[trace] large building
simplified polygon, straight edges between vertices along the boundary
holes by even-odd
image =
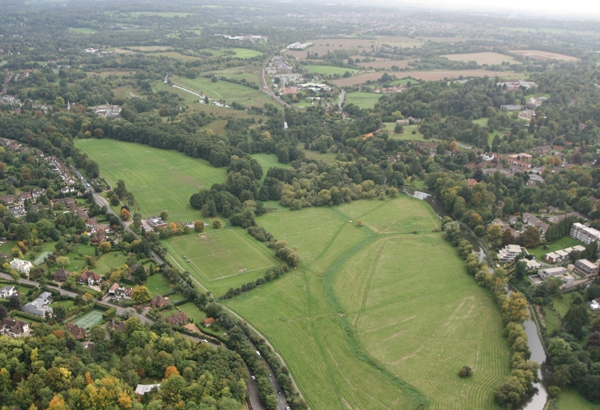
[[[570,235],[571,237],[580,241],[586,244],[586,245],[596,241],[600,245],[600,231],[593,228],[588,227],[580,223],[574,223],[571,228]]]
[[[544,280],[545,280],[550,277],[559,276],[563,276],[567,273],[567,269],[562,267],[555,267],[553,268],[549,268],[543,269],[538,271],[539,276]]]
[[[575,266],[575,271],[586,276],[590,276],[597,275],[599,270],[598,265],[591,262],[586,259],[581,259],[576,261]]]
[[[10,262],[10,267],[18,272],[28,274],[33,265],[30,261],[23,260],[15,258],[14,260]]]
[[[522,250],[521,246],[509,244],[498,252],[498,259],[501,261],[513,261],[520,253],[521,255]]]

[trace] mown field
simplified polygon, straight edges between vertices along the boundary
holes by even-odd
[[[392,67],[404,68],[408,67],[409,60],[382,60],[384,61],[379,61],[361,62],[357,64],[361,66],[367,68],[379,68],[392,69]]]
[[[196,233],[170,238],[162,243],[167,248],[171,257],[182,269],[188,271],[197,280],[218,296],[222,295],[231,287],[237,287],[241,285],[264,275],[267,268],[282,264],[266,246],[255,240],[243,230],[238,228],[229,228],[222,230],[212,230],[206,233]]]
[[[345,103],[351,103],[356,105],[362,109],[367,108],[373,108],[382,96],[381,94],[362,92],[352,92],[345,95]]]
[[[88,35],[92,34],[96,34],[97,31],[96,30],[91,28],[87,28],[83,27],[84,28],[69,27],[68,31],[74,32],[80,34],[88,34]]]
[[[521,64],[512,57],[504,55],[499,53],[491,52],[480,52],[478,53],[452,54],[441,55],[441,56],[453,61],[462,61],[466,62],[471,61],[476,61],[479,65],[487,64],[489,65],[500,64],[504,62],[507,62],[511,64]]]
[[[194,221],[200,217],[200,212],[190,207],[189,202],[189,197],[203,187],[209,188],[215,183],[220,183],[226,180],[226,170],[222,168],[215,168],[203,160],[189,157],[180,152],[155,148],[140,144],[124,142],[110,139],[87,139],[75,141],[76,147],[81,149],[100,165],[100,174],[114,187],[119,179],[125,181],[127,189],[133,192],[144,217],[155,215],[166,209],[169,214],[169,221],[178,221],[183,222]]]
[[[218,81],[213,83],[210,78],[198,77],[195,79],[190,79],[183,77],[172,77],[171,79],[174,83],[190,90],[207,96],[212,99],[224,101],[228,104],[235,102],[248,106],[262,106],[267,102],[271,101],[267,95],[258,90],[245,86],[225,81]]]
[[[326,75],[333,75],[337,74],[341,76],[348,72],[352,74],[356,73],[359,70],[348,68],[331,66],[311,65],[307,65],[303,67],[311,73],[321,74]]]
[[[570,387],[563,388],[559,397],[557,401],[557,407],[554,408],[557,410],[600,410],[600,404],[595,404],[590,402],[580,395],[574,388]]]
[[[548,59],[568,61],[580,61],[579,58],[562,54],[549,52],[545,51],[535,50],[512,50],[509,52],[516,54],[535,59]]]
[[[490,295],[468,276],[454,249],[434,230],[439,228],[440,221],[427,204],[404,195],[396,199],[383,201],[360,201],[333,208],[311,208],[296,212],[282,211],[267,214],[257,219],[257,223],[298,250],[302,260],[301,266],[283,277],[225,302],[230,307],[259,329],[283,356],[309,405],[321,409],[413,409],[421,405],[429,409],[494,409],[493,389],[508,372],[508,349],[503,338],[500,314]],[[473,377],[466,381],[456,374],[464,364],[476,369]],[[362,229],[355,225],[359,218],[363,224]]]

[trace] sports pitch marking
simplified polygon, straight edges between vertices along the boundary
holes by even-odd
[[[229,229],[219,232],[214,232],[210,234],[213,238],[217,235],[217,239],[209,239],[204,242],[199,242],[199,245],[213,243],[218,241],[218,237],[224,237],[225,234],[230,232],[235,235],[253,251],[273,263],[268,265],[257,267],[252,269],[243,266],[238,269],[230,265],[225,268],[217,268],[212,272],[216,272],[221,277],[209,279],[206,272],[200,268],[201,261],[208,257],[225,258],[231,256],[231,250],[225,249],[220,249],[214,250],[209,254],[205,254],[193,257],[188,257],[176,243],[181,241],[188,242],[190,238],[195,242],[199,240],[194,236],[190,237],[184,237],[173,239],[170,243],[181,259],[189,263],[201,277],[208,282],[216,281],[246,273],[254,272],[258,270],[265,269],[278,264],[275,257],[266,253],[258,246],[245,238],[235,229]],[[235,248],[233,252],[242,248]],[[233,271],[233,274],[226,274]],[[222,269],[227,271],[223,273]]]

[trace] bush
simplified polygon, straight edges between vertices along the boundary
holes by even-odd
[[[548,388],[548,392],[550,396],[550,397],[555,398],[559,397],[561,391],[560,387],[556,386],[551,386]]]

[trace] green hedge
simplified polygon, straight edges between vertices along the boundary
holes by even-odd
[[[10,316],[15,316],[24,318],[33,321],[41,323],[44,319],[38,316],[24,312],[18,311],[13,311]]]
[[[117,312],[117,311],[116,307],[112,307],[104,312],[102,315],[103,319],[110,319],[115,317]]]

